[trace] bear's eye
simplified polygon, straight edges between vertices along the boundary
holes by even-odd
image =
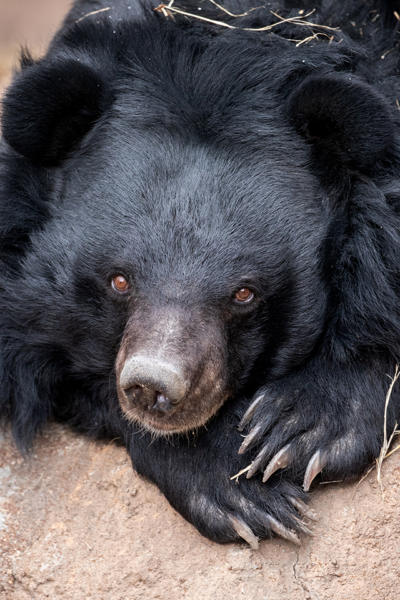
[[[241,303],[248,303],[252,301],[254,297],[254,294],[250,289],[243,287],[235,293],[234,298],[236,302]]]
[[[130,286],[126,278],[122,275],[116,275],[112,280],[112,286],[115,291],[122,293],[128,290]]]

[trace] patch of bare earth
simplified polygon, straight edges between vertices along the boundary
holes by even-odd
[[[133,471],[125,450],[112,444],[93,443],[60,426],[52,425],[37,443],[34,456],[24,461],[6,437],[0,440],[0,600],[62,600],[149,600],[158,599],[179,600],[184,597],[193,600],[306,600],[341,599],[362,600],[398,600],[400,558],[400,454],[395,454],[385,461],[383,469],[383,496],[374,471],[356,488],[355,484],[318,486],[310,503],[321,519],[313,527],[315,538],[303,538],[300,550],[287,542],[278,540],[261,542],[260,551],[253,551],[244,545],[231,544],[222,546],[209,542],[173,510],[155,486],[141,480]]]

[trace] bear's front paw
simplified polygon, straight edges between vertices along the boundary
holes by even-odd
[[[383,381],[376,391],[370,388],[366,394],[360,394],[360,387],[344,390],[344,386],[332,386],[329,398],[323,388],[318,392],[313,385],[273,385],[263,388],[248,408],[239,425],[240,432],[250,425],[250,430],[239,450],[239,454],[244,454],[252,448],[254,459],[248,467],[246,475],[248,479],[259,471],[263,471],[262,481],[266,482],[278,469],[286,469],[295,482],[302,479],[304,491],[308,491],[313,480],[320,472],[326,479],[349,479],[362,473],[366,465],[374,460],[379,454],[383,439],[383,429],[385,396]],[[388,416],[388,431],[390,435],[393,419]]]
[[[217,416],[190,441],[179,435],[169,440],[160,437],[154,438],[148,433],[127,435],[127,445],[134,466],[138,473],[156,484],[173,507],[203,535],[213,541],[220,543],[232,542],[245,540],[253,548],[258,547],[258,540],[278,536],[299,545],[299,534],[313,535],[303,521],[303,516],[315,520],[315,515],[306,505],[307,495],[293,479],[285,476],[264,485],[258,478],[248,479],[243,475],[247,464],[246,456],[239,456],[238,452],[242,439],[234,424],[236,419],[242,415],[246,404],[243,399],[237,399],[236,403],[224,405]]]
[[[254,480],[250,481],[243,480],[235,482],[231,481],[219,487],[214,484],[213,488],[203,489],[191,494],[189,501],[190,515],[185,515],[202,534],[214,541],[224,542],[244,540],[254,549],[258,548],[259,539],[277,536],[288,540],[295,544],[300,545],[298,534],[314,535],[300,518],[307,517],[312,520],[316,520],[315,515],[302,500],[303,495],[300,489],[288,481],[282,480],[276,485],[270,487],[262,486],[260,482]]]

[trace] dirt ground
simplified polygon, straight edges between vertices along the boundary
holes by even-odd
[[[7,436],[0,439],[0,600],[88,600],[181,600],[242,600],[399,600],[400,593],[400,452],[384,462],[383,494],[373,471],[359,486],[336,484],[317,486],[312,495],[311,505],[321,518],[312,528],[316,537],[303,539],[300,550],[285,541],[262,542],[259,551],[253,551],[244,545],[219,546],[204,539],[172,509],[154,486],[140,480],[132,470],[125,451],[112,445],[92,443],[59,426],[51,425],[38,442],[30,460],[22,459]],[[62,0],[0,0],[0,90],[9,81],[10,69],[15,63],[18,45],[27,43],[37,55],[43,50],[67,10],[69,2]]]
[[[319,485],[313,495],[311,505],[321,520],[312,526],[315,538],[303,538],[300,550],[287,542],[278,540],[261,542],[259,551],[250,550],[246,545],[217,545],[203,538],[173,510],[155,486],[143,481],[133,472],[125,450],[112,445],[92,443],[60,426],[53,425],[46,431],[29,460],[23,460],[7,438],[0,441],[0,600],[88,600],[179,600],[186,597],[192,600],[398,600],[400,581],[400,453],[388,458],[384,466],[383,495],[373,471],[360,485]]]

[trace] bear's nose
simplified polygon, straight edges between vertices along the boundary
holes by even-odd
[[[170,410],[183,399],[190,386],[177,366],[147,356],[137,355],[128,359],[125,363],[120,376],[120,386],[132,401],[147,404],[147,408],[165,413]]]

